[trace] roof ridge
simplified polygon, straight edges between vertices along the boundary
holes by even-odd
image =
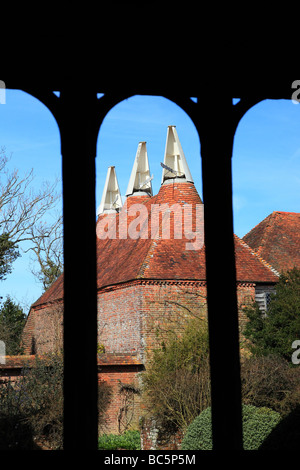
[[[273,211],[273,213],[287,214],[291,214],[300,215],[300,214],[299,212],[289,211]]]
[[[259,222],[246,233],[243,237],[244,238],[250,234],[253,231],[267,219],[272,217],[273,215],[274,219],[278,214],[291,214],[300,216],[300,213],[298,212],[280,211],[274,211],[271,213]]]
[[[272,213],[271,213],[262,220],[259,222],[246,233],[243,237],[244,238],[248,235],[253,231],[261,224],[267,219],[272,216],[275,212],[274,210]]]
[[[259,253],[254,251],[246,242],[235,234],[234,235],[234,236],[240,243],[243,246],[254,256],[267,268],[273,272],[273,273],[279,277],[280,275],[280,273],[269,263],[263,258],[261,257]]]

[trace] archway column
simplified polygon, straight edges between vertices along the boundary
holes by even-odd
[[[202,98],[199,110],[201,122],[200,127],[203,191],[206,262],[207,295],[210,350],[212,416],[213,446],[214,450],[235,450],[242,449],[241,379],[240,374],[239,339],[236,281],[236,271],[233,226],[232,193],[232,174],[231,163],[235,125],[232,103],[231,99],[222,99],[217,112],[209,101]]]
[[[64,450],[97,450],[98,438],[98,413],[97,409],[98,387],[97,354],[97,271],[96,248],[95,161],[97,140],[101,123],[108,112],[113,106],[126,97],[111,96],[107,95],[98,100],[94,89],[85,89],[81,97],[77,87],[68,85],[61,92],[59,100],[59,109],[56,117],[60,128],[61,140],[63,188],[64,254]]]
[[[64,450],[97,450],[97,312],[96,281],[95,178],[95,163],[98,128],[95,114],[96,94],[86,89],[83,96],[78,98],[78,91],[69,86],[61,92],[58,124],[60,129],[61,141],[63,188],[64,253]]]
[[[204,216],[207,294],[210,353],[213,450],[242,450],[243,446],[242,419],[242,403],[241,388],[239,332],[236,281],[236,273],[232,195],[232,155],[235,132],[242,117],[251,107],[261,100],[257,97],[240,100],[237,105],[233,105],[232,97],[224,94],[218,101],[215,107],[213,97],[204,94],[198,98],[197,103],[192,103],[190,115],[198,130],[201,146]]]

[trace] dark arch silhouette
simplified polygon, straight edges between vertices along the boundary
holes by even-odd
[[[276,80],[254,83],[231,81],[228,87],[223,87],[217,113],[213,105],[210,82],[192,80],[181,87],[181,92],[170,92],[166,83],[146,82],[141,84],[133,81],[129,88],[121,84],[119,89],[105,82],[93,80],[85,86],[83,95],[78,97],[78,82],[61,80],[52,74],[46,81],[40,82],[28,79],[3,77],[7,87],[21,89],[33,95],[47,106],[57,121],[60,132],[63,176],[64,252],[64,292],[65,306],[64,329],[64,361],[65,367],[64,390],[65,401],[64,416],[64,450],[97,449],[97,366],[96,355],[97,333],[95,220],[95,162],[97,137],[102,121],[110,109],[121,101],[136,94],[163,96],[180,106],[191,118],[199,134],[201,149],[206,251],[207,289],[211,367],[213,438],[214,450],[242,449],[240,373],[236,289],[235,260],[233,241],[231,161],[233,141],[238,123],[247,110],[262,99],[274,97],[289,98],[291,82]],[[221,287],[219,281],[219,265],[227,266]],[[215,241],[221,226],[224,249]],[[216,202],[222,200],[222,211],[218,211],[218,220],[215,216]],[[220,348],[225,338],[226,342],[225,358],[220,357]],[[239,103],[233,106],[232,97],[241,97]],[[74,241],[77,241],[78,251],[74,257]],[[74,375],[79,375],[80,379],[74,387]],[[189,96],[198,96],[197,104],[191,100]],[[60,90],[60,97],[53,94],[52,90]],[[104,92],[104,96],[97,98],[97,92]],[[77,187],[75,201],[73,190]],[[228,313],[224,316],[224,304]]]

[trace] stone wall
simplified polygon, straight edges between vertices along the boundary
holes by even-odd
[[[141,450],[180,450],[181,443],[183,436],[182,432],[180,431],[173,435],[167,436],[162,436],[159,430],[156,425],[155,420],[150,418],[144,421],[141,427]]]

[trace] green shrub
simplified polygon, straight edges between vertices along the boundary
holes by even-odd
[[[300,376],[297,370],[286,360],[278,356],[253,356],[242,361],[241,368],[242,394],[244,404],[269,408],[280,413],[282,417],[288,415],[295,410],[300,402]]]
[[[36,442],[47,440],[47,444],[52,448],[57,450],[62,448],[63,437],[62,433],[63,427],[63,359],[61,354],[50,354],[41,358],[36,356],[34,364],[31,368],[24,367],[18,381],[12,386],[10,381],[0,386],[0,437],[1,441],[0,446],[2,450],[6,444],[9,449],[13,446],[24,449]],[[8,432],[4,440],[2,436],[3,429]]]
[[[114,450],[118,449],[135,450],[140,450],[141,448],[140,439],[140,435],[139,431],[128,431],[121,435],[111,434],[104,434],[98,438],[98,450]]]
[[[243,413],[243,444],[244,450],[253,450],[258,449],[263,442],[280,421],[281,417],[279,413],[265,407],[260,408],[250,405],[243,405],[242,409]],[[191,424],[188,428],[181,445],[181,450],[212,450],[212,438],[211,415],[211,408],[209,407],[200,414]]]
[[[166,333],[161,331],[161,345],[149,353],[147,369],[143,374],[144,403],[156,422],[159,432],[162,436],[175,434],[179,428],[185,430],[194,419],[205,409],[210,405],[210,385],[208,328],[207,321],[201,318],[190,318],[185,324],[180,334],[175,329],[171,329]]]
[[[249,319],[245,323],[244,335],[250,342],[250,350],[256,355],[275,355],[281,357],[289,362],[291,361],[292,347],[293,340],[299,339],[300,323],[300,269],[294,268],[293,269],[281,274],[278,282],[276,285],[276,295],[271,295],[271,299],[268,307],[268,314],[263,316],[256,303],[243,309],[244,313]]]

